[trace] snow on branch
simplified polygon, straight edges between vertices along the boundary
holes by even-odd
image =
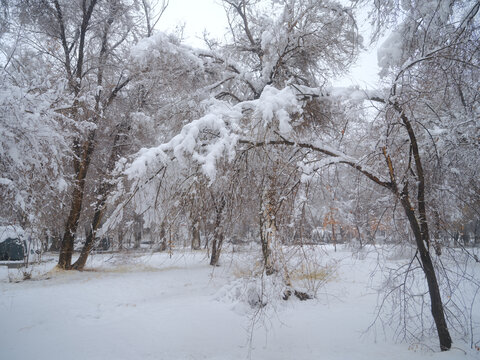
[[[312,150],[318,154],[327,156],[329,160],[324,164],[341,163],[349,165],[384,187],[391,185],[365,166],[359,161],[317,140],[305,138],[296,133],[292,125],[292,120],[300,114],[307,94],[311,98],[315,96],[321,96],[334,101],[345,100],[354,102],[368,100],[371,94],[352,88],[329,88],[327,92],[300,86],[289,86],[279,90],[272,86],[267,86],[258,99],[232,105],[227,102],[214,99],[209,100],[208,109],[204,116],[189,123],[183,127],[180,133],[167,142],[156,147],[140,150],[135,159],[128,167],[125,172],[129,179],[138,179],[143,178],[156,169],[174,160],[179,166],[184,167],[188,166],[190,160],[200,165],[204,174],[213,182],[216,176],[216,162],[222,158],[233,159],[239,144],[248,145],[255,147],[283,145]]]
[[[150,37],[143,39],[131,48],[131,57],[134,62],[140,66],[147,67],[156,61],[164,62],[169,61],[169,62],[176,61],[178,66],[181,62],[185,65],[181,68],[203,68],[203,63],[199,57],[195,54],[193,49],[187,46],[178,44],[176,39],[163,33],[159,32]]]
[[[144,177],[148,172],[148,168],[154,168],[162,164],[169,163],[173,157],[178,162],[180,166],[187,166],[187,161],[186,156],[200,164],[205,174],[213,181],[216,175],[215,162],[225,154],[234,155],[234,150],[237,140],[237,136],[235,130],[242,115],[241,107],[237,106],[230,106],[227,102],[216,100],[210,100],[211,102],[206,115],[189,123],[183,127],[180,133],[174,137],[168,142],[153,148],[146,149],[146,148],[140,150],[135,159],[125,172],[130,179]]]

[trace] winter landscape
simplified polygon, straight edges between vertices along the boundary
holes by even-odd
[[[34,281],[21,281],[21,270],[1,268],[0,301],[3,335],[0,341],[3,357],[10,359],[36,358],[50,359],[67,352],[70,359],[372,359],[478,359],[478,351],[470,348],[470,339],[460,332],[455,335],[453,348],[447,353],[438,352],[438,341],[430,335],[407,342],[402,341],[406,331],[417,330],[421,316],[414,313],[410,330],[403,329],[400,314],[392,315],[391,304],[387,305],[376,321],[386,272],[379,268],[378,260],[393,268],[409,262],[407,249],[395,248],[388,252],[381,248],[367,247],[359,252],[343,246],[335,251],[330,245],[319,248],[304,247],[304,252],[292,254],[291,262],[301,269],[302,257],[307,256],[317,276],[310,278],[304,275],[309,271],[296,272],[292,277],[295,285],[306,291],[316,290],[314,299],[306,301],[295,299],[284,300],[278,295],[285,288],[280,279],[255,278],[255,272],[261,272],[260,263],[251,254],[261,249],[244,247],[224,254],[222,266],[214,268],[208,265],[206,253],[201,251],[179,250],[172,257],[164,253],[128,255],[97,254],[92,256],[86,272],[61,272],[54,270],[55,258],[35,267]],[[480,314],[478,300],[472,313],[465,316],[478,324]],[[424,333],[431,334],[432,321],[425,310]],[[463,300],[469,299],[471,294],[463,289]]]
[[[468,0],[196,0],[0,0],[0,358],[11,359],[394,359],[477,359],[480,349],[480,1]]]

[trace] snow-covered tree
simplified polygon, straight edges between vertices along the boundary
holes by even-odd
[[[341,68],[354,52],[344,43],[356,45],[349,11],[332,2],[285,1],[273,3],[270,17],[259,15],[258,10],[265,5],[241,1],[227,1],[234,43],[222,49],[225,55],[230,49],[236,56],[234,61],[212,53],[204,55],[223,65],[228,76],[218,86],[223,89],[210,103],[205,115],[185,125],[179,134],[158,147],[143,151],[128,169],[129,177],[142,176],[146,168],[157,168],[156,163],[169,162],[171,153],[181,165],[186,155],[200,165],[203,172],[214,182],[218,175],[217,161],[226,158],[234,163],[236,156],[247,149],[264,148],[273,159],[282,155],[287,159],[292,151],[301,154],[301,161],[295,160],[298,171],[309,175],[317,173],[321,167],[346,164],[348,171],[341,170],[343,175],[359,173],[380,187],[380,195],[390,194],[394,204],[398,204],[403,211],[403,220],[409,224],[427,283],[432,311],[442,350],[449,350],[451,343],[433,257],[440,256],[440,243],[430,235],[431,219],[439,216],[439,197],[447,193],[460,194],[459,182],[449,181],[450,175],[440,171],[442,166],[458,161],[452,172],[457,175],[461,171],[474,183],[478,165],[478,133],[478,33],[478,2],[421,1],[410,4],[389,2],[385,8],[379,3],[378,24],[389,23],[386,13],[392,6],[403,11],[397,26],[378,52],[387,90],[367,91],[333,88],[327,85],[320,86],[323,66],[327,67],[326,77],[336,68]],[[275,203],[272,199],[274,185],[264,189],[265,198],[263,211],[268,237],[275,237],[276,229],[269,211]],[[356,106],[370,102],[379,106],[379,112],[363,111]],[[321,39],[342,39],[339,43],[321,43]],[[267,30],[262,24],[267,24],[276,31]],[[477,195],[474,189],[470,194],[474,200]],[[273,184],[274,173],[267,176]],[[476,201],[462,200],[474,205]]]
[[[50,113],[58,108],[58,99],[62,99],[63,106],[61,114],[72,132],[70,138],[63,137],[63,143],[69,143],[71,158],[71,167],[62,162],[63,177],[70,180],[68,185],[70,209],[66,217],[58,266],[67,270],[72,267],[73,244],[80,220],[90,224],[89,240],[84,253],[74,267],[82,268],[95,237],[95,232],[101,220],[110,183],[111,172],[116,161],[121,154],[120,145],[130,128],[127,123],[132,117],[118,116],[122,111],[133,112],[138,109],[126,108],[125,103],[117,106],[116,101],[126,89],[133,76],[127,69],[130,65],[128,54],[132,45],[141,37],[152,34],[155,25],[169,2],[102,0],[61,1],[34,0],[10,2],[6,13],[7,24],[4,28],[9,39],[21,38],[30,55],[39,59],[50,76],[43,81],[51,81],[54,77],[56,97],[45,98],[44,108],[50,107]],[[4,53],[11,66],[22,64],[19,50],[12,45],[12,51]],[[97,162],[95,167],[103,171],[90,171],[92,161]],[[31,72],[36,68],[25,62],[25,67]],[[12,44],[11,40],[4,43]],[[89,213],[92,219],[87,219]],[[35,93],[41,92],[36,88]]]
[[[63,83],[53,76],[41,58],[36,58],[26,51],[20,58],[16,53],[9,66],[2,67],[0,93],[0,165],[1,181],[0,190],[2,201],[1,218],[5,221],[14,222],[34,233],[36,237],[44,237],[47,233],[56,231],[56,227],[61,225],[53,220],[52,213],[62,220],[65,203],[65,196],[69,181],[68,175],[65,170],[65,164],[71,155],[68,144],[71,137],[71,128],[62,113],[65,105],[63,94]],[[24,68],[35,68],[36,72],[26,73]],[[18,53],[22,44],[16,43]]]

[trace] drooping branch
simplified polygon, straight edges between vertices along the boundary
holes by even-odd
[[[237,143],[249,145],[253,147],[274,146],[279,145],[295,147],[303,149],[307,149],[338,159],[335,163],[345,164],[357,170],[371,180],[383,187],[392,190],[392,183],[390,182],[381,180],[380,177],[374,174],[363,166],[357,161],[343,154],[327,148],[308,143],[294,142],[283,138],[279,140],[269,140],[257,142],[252,140],[240,139]]]

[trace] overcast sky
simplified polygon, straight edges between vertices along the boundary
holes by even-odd
[[[224,35],[227,31],[227,23],[224,9],[219,0],[170,0],[169,5],[163,16],[158,27],[161,30],[172,31],[177,26],[185,25],[184,32],[185,42],[190,45],[196,47],[204,47],[203,36],[204,29],[213,37],[223,40]],[[378,72],[376,52],[376,46],[375,48],[361,55],[356,65],[351,69],[351,73],[343,78],[335,81],[336,85],[358,85],[361,87],[373,87],[378,81]],[[366,38],[364,43],[368,44],[368,23],[363,18],[358,22],[364,26],[360,30],[361,34]]]
[[[184,33],[185,37],[185,42],[194,47],[204,47],[203,36],[204,29],[214,37],[222,39],[227,29],[227,23],[224,9],[219,0],[170,0],[169,4],[159,25],[159,30],[171,30],[180,25],[185,25]]]

